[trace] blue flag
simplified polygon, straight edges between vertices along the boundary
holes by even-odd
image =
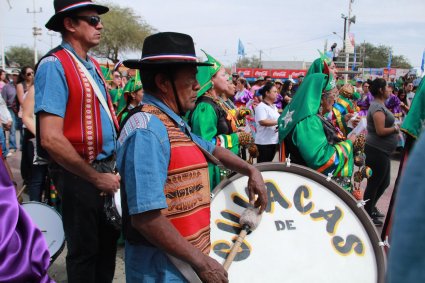
[[[425,48],[424,50],[422,59],[421,68],[422,74],[424,72],[425,66]]]
[[[391,69],[392,57],[392,50],[390,50],[388,60],[388,64],[387,68],[390,69]]]
[[[238,55],[244,56],[245,54],[244,46],[243,45],[240,39],[239,38],[238,47]]]

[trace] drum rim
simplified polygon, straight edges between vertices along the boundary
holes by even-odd
[[[21,202],[21,206],[24,206],[24,204],[31,204],[42,205],[47,207],[55,212],[60,217],[62,224],[62,230],[63,228],[63,222],[61,214],[53,207],[47,204],[42,202],[32,201]],[[52,255],[50,255],[50,266],[51,265],[63,251],[65,246],[66,241],[65,234],[65,230],[64,233],[61,246],[60,247],[56,253]],[[32,219],[28,212],[27,213],[31,219]],[[36,225],[39,230],[40,228]],[[49,253],[50,254],[50,250]]]
[[[354,213],[363,225],[372,244],[376,259],[377,269],[378,283],[384,283],[386,274],[386,256],[384,248],[378,245],[381,241],[376,228],[370,219],[363,207],[357,207],[357,202],[352,195],[347,192],[342,188],[333,180],[328,181],[326,176],[310,168],[295,164],[288,166],[285,163],[269,162],[262,163],[253,165],[261,172],[266,171],[279,171],[301,175],[299,171],[303,171],[305,177],[307,177],[329,189],[347,205]],[[237,179],[246,176],[238,173],[228,179],[224,179],[213,189],[211,202],[213,201],[218,192],[222,190],[223,188]]]

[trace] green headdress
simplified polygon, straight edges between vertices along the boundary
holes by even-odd
[[[205,54],[207,57],[207,61],[204,62],[214,64],[211,66],[200,68],[198,68],[197,79],[201,87],[197,94],[199,98],[202,95],[211,88],[213,84],[212,83],[211,79],[218,71],[222,66],[222,64],[210,55],[203,50],[201,49]]]
[[[317,114],[320,106],[322,92],[331,86],[328,74],[317,73],[307,76],[297,91],[297,92],[288,106],[284,110],[278,120],[279,142],[282,142],[285,137],[289,134],[298,122],[309,116]]]
[[[328,69],[332,61],[333,60],[326,55],[318,50],[320,57],[315,60],[310,67],[306,75],[307,76],[314,73],[329,73],[329,72],[325,70]]]
[[[130,79],[125,86],[123,92],[124,90],[124,94],[127,93],[137,92],[139,90],[143,88],[142,83],[140,78],[140,74],[139,70],[136,70],[136,72],[135,76]]]
[[[418,139],[422,131],[425,130],[425,76],[421,81],[419,85],[409,111],[403,122],[401,127],[402,131],[416,139]]]
[[[111,70],[107,67],[103,66],[99,66],[101,67],[101,71],[104,78],[107,82],[108,82],[112,81],[112,77]]]

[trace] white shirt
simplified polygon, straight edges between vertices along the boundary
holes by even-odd
[[[407,93],[406,97],[408,104],[408,106],[411,106],[413,99],[415,95],[415,94],[414,92],[411,92]]]
[[[276,130],[277,125],[267,127],[259,125],[259,121],[268,120],[277,120],[280,115],[277,108],[275,104],[268,105],[262,102],[255,108],[255,120],[257,128],[255,139],[255,143],[261,145],[278,144],[278,133]]]

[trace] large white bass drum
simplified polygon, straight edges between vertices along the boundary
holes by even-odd
[[[261,171],[266,184],[268,198],[268,206],[257,229],[246,236],[228,272],[230,282],[286,282],[361,283],[369,283],[384,282],[386,262],[385,253],[375,228],[360,203],[329,178],[306,167],[295,165],[287,166],[281,163],[265,163],[255,166]],[[240,231],[239,218],[248,204],[247,191],[248,177],[238,174],[219,184],[212,193],[211,214],[211,249],[210,256],[223,263],[229,252],[235,238]]]

